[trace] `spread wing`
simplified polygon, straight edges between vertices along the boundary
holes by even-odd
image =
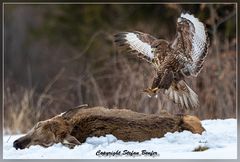
[[[200,71],[202,68],[204,60],[207,54],[208,46],[209,42],[207,34],[206,29],[203,23],[201,22],[196,18],[194,16],[187,13],[185,14],[182,13],[180,17],[178,18],[177,23],[177,28],[178,34],[177,38],[173,41],[172,47],[180,51],[180,55],[182,55],[182,59],[185,61],[184,64],[183,72],[188,75],[197,76]]]
[[[155,44],[159,41],[156,38],[148,34],[136,31],[134,32],[122,32],[115,35],[115,40],[116,44],[122,47],[130,52],[135,55],[146,61],[151,63],[154,56]]]

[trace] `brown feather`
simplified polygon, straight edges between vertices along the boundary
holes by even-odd
[[[157,89],[164,89],[167,96],[174,102],[180,105],[184,108],[191,109],[198,107],[199,103],[197,94],[185,83],[184,78],[190,76],[197,76],[202,69],[204,60],[208,52],[209,40],[207,35],[206,28],[199,20],[192,15],[186,14],[181,14],[181,16],[177,22],[177,36],[172,43],[162,39],[158,39],[148,34],[136,31],[132,32],[122,32],[115,35],[115,41],[118,46],[139,58],[144,60],[148,62],[153,66],[157,73],[157,74],[154,78],[151,88],[147,89],[147,92],[151,92],[156,93]]]

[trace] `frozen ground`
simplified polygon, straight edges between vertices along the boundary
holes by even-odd
[[[167,159],[237,159],[237,119],[226,119],[224,120],[205,120],[201,122],[206,130],[202,135],[192,133],[188,131],[171,133],[167,133],[163,138],[156,138],[142,142],[125,142],[118,140],[112,135],[107,135],[104,137],[96,137],[88,138],[86,142],[81,145],[76,147],[73,149],[68,149],[60,144],[56,144],[48,148],[44,148],[40,146],[32,146],[28,149],[20,150],[15,150],[12,146],[13,141],[22,135],[13,135],[9,138],[6,134],[3,139],[3,159],[8,159],[74,159],[119,158],[126,158],[130,159],[135,158],[147,158],[154,159],[152,158]],[[199,152],[193,152],[194,149],[199,146],[205,146],[210,148],[208,150]],[[146,155],[142,155],[142,150],[145,150],[149,153]],[[137,151],[140,154],[136,155]]]

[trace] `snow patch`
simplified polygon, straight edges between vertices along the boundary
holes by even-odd
[[[108,135],[100,137],[90,137],[86,139],[86,142],[72,149],[65,147],[61,144],[56,144],[48,148],[44,148],[40,146],[31,146],[30,148],[22,150],[15,150],[12,145],[14,140],[15,140],[23,135],[11,135],[13,136],[5,135],[3,138],[3,158],[6,159],[98,159],[96,158],[107,159],[117,158],[124,159],[174,159],[237,159],[237,119],[228,119],[222,120],[218,119],[216,120],[206,120],[202,121],[203,127],[207,130],[201,135],[192,133],[188,131],[169,133],[165,134],[165,136],[161,138],[155,138],[142,142],[123,142],[112,135]],[[201,145],[210,148],[205,151],[199,152],[193,152],[193,150]],[[141,154],[144,149],[150,154],[144,155]],[[153,156],[149,155],[154,152],[158,152]],[[140,153],[140,155],[135,155],[136,151]],[[95,154],[102,153],[99,155]]]

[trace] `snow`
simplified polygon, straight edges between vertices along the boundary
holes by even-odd
[[[87,138],[86,142],[72,149],[65,147],[60,144],[56,144],[48,148],[44,148],[40,146],[31,146],[30,148],[22,150],[16,150],[12,146],[13,141],[23,135],[11,135],[13,136],[5,135],[3,138],[3,158],[6,159],[98,159],[96,158],[105,159],[111,159],[115,158],[126,159],[138,159],[142,158],[147,159],[219,159],[237,159],[237,119],[227,119],[223,120],[219,119],[216,120],[202,120],[203,127],[207,130],[201,135],[192,133],[188,131],[169,133],[165,134],[165,136],[161,138],[154,138],[150,140],[142,142],[123,142],[112,135],[108,135],[100,137],[95,137]],[[192,151],[199,146],[205,146],[210,148],[204,151],[194,152]],[[144,155],[142,154],[142,150],[146,150]]]

